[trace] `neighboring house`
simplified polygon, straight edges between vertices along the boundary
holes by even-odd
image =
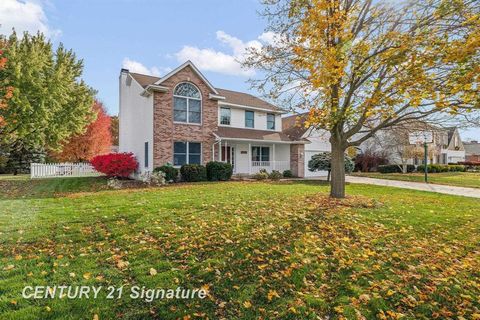
[[[363,143],[360,147],[361,152],[371,151],[386,154],[389,163],[394,164],[410,164],[419,165],[424,163],[424,151],[422,145],[414,146],[409,144],[408,139],[408,133],[416,131],[429,131],[433,132],[433,143],[428,143],[428,164],[441,164],[456,163],[465,161],[465,149],[458,130],[456,127],[446,128],[441,128],[423,123],[407,124],[400,127],[395,127],[379,131],[375,136]]]
[[[303,114],[287,116],[283,118],[283,132],[293,140],[305,140],[310,143],[305,144],[304,151],[305,156],[304,167],[305,177],[326,176],[327,172],[326,171],[312,172],[308,170],[308,163],[312,156],[321,152],[331,152],[331,145],[329,141],[330,135],[328,131],[311,127],[307,128],[304,124],[307,116],[304,112]]]
[[[469,142],[465,142],[464,145],[466,156],[465,161],[480,162],[480,143],[477,141],[473,141]]]
[[[119,120],[119,152],[133,152],[139,163],[139,172],[150,171],[159,166],[170,163],[178,167],[184,164],[204,164],[213,160],[233,163],[235,174],[253,174],[261,169],[282,171],[290,168],[295,176],[303,177],[305,171],[304,146],[309,142],[301,137],[290,136],[282,132],[282,115],[285,111],[263,100],[248,94],[214,87],[191,62],[188,61],[161,78],[134,73],[122,68],[119,80],[120,101]]]

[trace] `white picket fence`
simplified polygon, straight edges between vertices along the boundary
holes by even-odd
[[[31,163],[31,178],[43,178],[66,177],[75,177],[98,176],[102,174],[98,172],[88,163]]]

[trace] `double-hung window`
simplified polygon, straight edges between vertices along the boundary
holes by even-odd
[[[275,115],[270,113],[268,113],[267,116],[267,129],[270,130],[275,130]]]
[[[270,161],[270,148],[268,147],[253,146],[252,149],[252,161]]]
[[[220,107],[220,124],[225,125],[230,125],[231,123],[231,109],[229,108]]]
[[[180,166],[186,164],[201,164],[201,143],[195,142],[174,142],[174,147],[173,164],[176,166]]]
[[[246,110],[245,113],[245,127],[250,128],[254,128],[254,111],[250,111]]]
[[[181,83],[175,87],[173,98],[173,105],[174,121],[177,122],[192,123],[201,124],[201,97],[200,92],[193,84],[189,83]]]

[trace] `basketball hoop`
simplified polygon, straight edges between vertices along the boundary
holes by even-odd
[[[409,133],[409,143],[418,146],[423,144],[424,148],[424,169],[425,183],[428,183],[428,143],[433,143],[433,132],[431,131],[415,131],[417,132],[413,132]]]

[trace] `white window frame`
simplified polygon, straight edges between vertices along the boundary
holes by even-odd
[[[189,160],[190,150],[190,143],[199,143],[200,145],[200,166],[203,162],[203,147],[202,142],[198,141],[173,141],[172,148],[172,162],[174,165],[173,166],[177,168],[179,168],[183,165],[175,165],[174,163],[175,155],[175,143],[186,143],[186,151],[185,156],[186,154],[186,160],[185,164],[190,164]]]
[[[271,153],[272,149],[270,145],[251,145],[251,149],[250,152],[251,154],[250,161],[263,162],[263,161],[268,162],[272,161],[271,158]],[[253,160],[253,148],[260,148],[260,159],[262,159],[262,154],[263,156],[262,149],[263,148],[268,148],[268,159],[270,160]]]
[[[181,124],[198,125],[202,125],[203,119],[203,105],[202,100],[203,102],[202,94],[199,88],[194,84],[190,82],[179,82],[175,87],[173,91],[173,93],[175,92],[177,87],[182,84],[187,83],[195,87],[198,91],[200,95],[200,98],[195,98],[177,95],[173,94],[172,103],[172,112],[173,122],[176,123]],[[187,110],[186,108],[187,120],[185,121],[181,121],[175,120],[175,101],[174,103],[175,98],[182,98],[187,100]],[[195,122],[190,122],[189,111],[190,113],[190,100],[195,100],[200,101],[200,121],[199,123]]]
[[[269,130],[275,131],[276,129],[276,115],[273,113],[267,113],[266,116],[266,129]],[[273,129],[268,128],[268,124],[269,122],[268,120],[269,116],[273,116]]]
[[[244,115],[244,127],[246,128],[255,129],[255,111],[251,110],[245,110]],[[252,122],[253,120],[253,126],[251,127],[247,126],[247,118],[246,116],[247,112],[251,112],[253,113],[253,117]]]
[[[231,126],[232,120],[232,112],[231,108],[227,107],[220,107],[219,120],[219,124],[223,126]],[[230,110],[229,111],[229,124],[222,123],[222,109]]]

